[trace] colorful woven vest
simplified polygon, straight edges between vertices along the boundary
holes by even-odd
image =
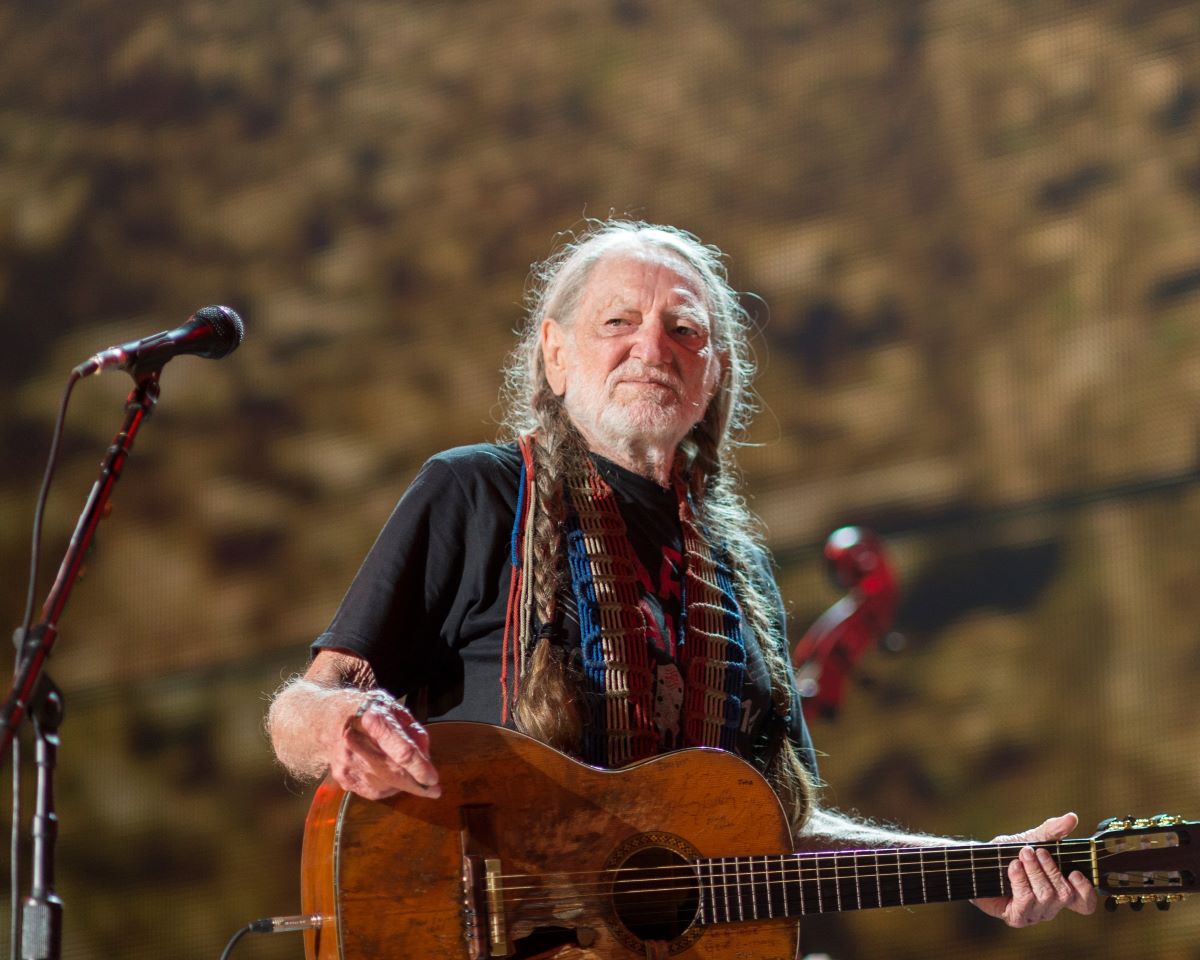
[[[660,735],[653,718],[654,675],[650,647],[653,629],[641,607],[642,590],[637,560],[613,491],[588,458],[586,474],[568,479],[566,486],[566,558],[579,618],[583,673],[584,735],[579,751],[586,762],[610,768],[625,765],[657,753]],[[746,661],[741,614],[726,553],[713,548],[696,518],[691,495],[680,478],[675,483],[683,545],[682,597],[675,651],[684,682],[683,744],[736,750]],[[540,635],[533,614],[530,550],[535,502],[533,445],[527,437],[521,441],[522,467],[511,547],[513,572],[508,603],[501,682],[504,720],[519,696],[520,676]]]

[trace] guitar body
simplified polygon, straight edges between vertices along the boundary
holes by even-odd
[[[441,775],[443,796],[435,801],[404,794],[381,802],[366,801],[327,782],[319,788],[306,822],[302,869],[303,912],[326,917],[321,928],[305,932],[308,960],[469,960],[473,955],[572,960],[633,960],[639,958],[794,960],[798,947],[798,923],[784,919],[709,926],[690,924],[696,906],[683,895],[670,923],[641,921],[639,911],[649,892],[615,897],[602,879],[618,869],[663,870],[699,857],[777,854],[792,849],[790,832],[780,804],[766,781],[743,760],[718,750],[699,749],[664,755],[618,771],[601,771],[579,763],[520,733],[484,724],[447,722],[429,725],[432,757]],[[477,853],[479,865],[490,860],[504,890],[478,898],[501,923],[501,932],[478,930],[472,955],[464,913],[464,831],[468,853]],[[489,947],[489,933],[502,939]]]

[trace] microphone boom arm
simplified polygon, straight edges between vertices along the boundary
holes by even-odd
[[[23,639],[19,663],[11,688],[0,715],[0,766],[9,754],[16,732],[28,710],[44,665],[56,641],[59,621],[115,485],[119,479],[139,428],[152,411],[159,397],[159,370],[153,370],[138,377],[134,388],[127,399],[125,420],[102,461],[99,475],[91,490],[43,608],[41,622]]]

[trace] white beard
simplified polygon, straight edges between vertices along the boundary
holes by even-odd
[[[591,396],[581,399],[568,390],[564,400],[568,415],[594,451],[658,482],[664,482],[664,470],[669,472],[676,447],[698,419],[690,420],[684,415],[683,402],[676,396],[669,397],[665,403],[645,394],[615,398],[602,398]],[[634,392],[620,386],[618,390]]]

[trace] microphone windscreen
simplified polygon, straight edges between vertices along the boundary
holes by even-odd
[[[194,318],[209,324],[216,338],[215,342],[200,355],[214,359],[223,357],[238,347],[244,338],[244,323],[238,314],[230,307],[219,305],[209,305],[195,312]]]

